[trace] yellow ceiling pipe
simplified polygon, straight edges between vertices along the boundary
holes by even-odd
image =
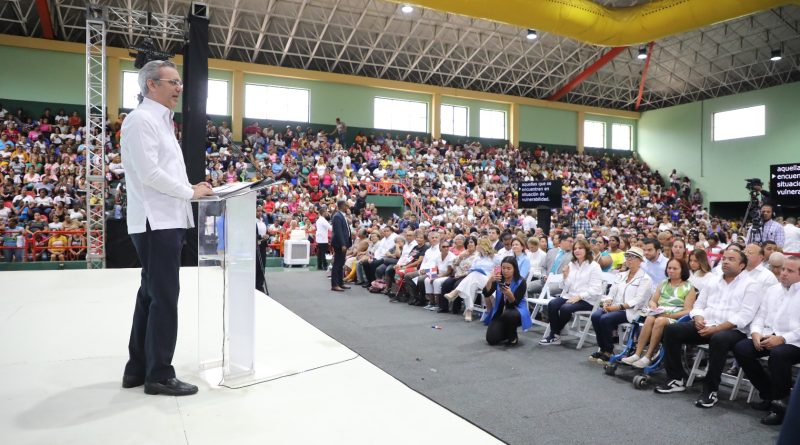
[[[609,8],[588,0],[408,0],[387,0],[394,3],[408,4],[439,11],[533,29],[567,37],[587,43],[602,46],[629,46],[649,42],[751,14],[790,4],[799,5],[800,0],[657,0],[636,6],[620,8]]]

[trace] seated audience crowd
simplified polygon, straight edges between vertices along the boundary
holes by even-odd
[[[55,114],[48,108],[38,117],[29,116],[21,108],[11,114],[0,105],[0,188],[2,192],[2,205],[0,209],[0,235],[2,239],[2,253],[0,261],[64,261],[84,259],[86,255],[85,208],[86,185],[85,178],[86,150],[83,121],[76,111],[67,112],[62,109]],[[109,164],[109,172],[121,168],[118,157]]]
[[[615,353],[615,334],[620,324],[641,323],[637,345],[619,362],[641,369],[662,358],[668,381],[655,387],[658,394],[685,391],[687,377],[682,354],[686,345],[708,345],[708,369],[697,406],[708,409],[717,403],[719,385],[731,352],[761,397],[752,407],[770,412],[761,422],[780,425],[791,388],[792,368],[800,359],[800,257],[782,254],[800,252],[800,236],[794,218],[778,223],[769,204],[761,206],[764,240],[730,222],[709,216],[700,191],[673,169],[667,180],[635,157],[550,152],[545,148],[483,147],[477,142],[426,141],[407,135],[358,133],[349,144],[345,124],[338,119],[331,133],[298,126],[279,130],[253,122],[245,128],[242,147],[237,146],[228,123],[207,123],[206,180],[214,186],[235,182],[271,179],[279,182],[261,192],[257,213],[260,250],[277,255],[291,231],[304,230],[318,251],[318,267],[325,269],[331,217],[345,201],[354,239],[345,259],[345,280],[386,295],[391,303],[403,302],[437,312],[462,315],[468,323],[478,316],[485,325],[488,344],[519,345],[518,328],[528,331],[534,318],[548,326],[539,346],[559,345],[575,316],[585,317],[586,329],[593,326],[598,348],[589,359],[607,364]],[[106,122],[109,137],[105,147],[86,147],[79,113],[47,110],[37,118],[5,111],[0,104],[0,169],[3,202],[0,217],[4,261],[73,260],[85,257],[85,166],[87,150],[106,151],[107,215],[122,219],[125,207],[124,168],[118,151],[123,113],[115,123]],[[516,183],[522,180],[562,179],[562,206],[549,212],[551,230],[546,234],[533,211],[517,209]],[[402,215],[382,213],[366,199],[371,194],[394,194],[402,197],[408,209]],[[532,317],[526,297],[549,296],[546,309]],[[768,357],[766,369],[758,359]]]

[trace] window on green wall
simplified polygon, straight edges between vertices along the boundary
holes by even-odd
[[[713,115],[713,141],[720,141],[765,135],[765,105],[757,106],[715,113]]]
[[[309,90],[303,89],[251,84],[245,84],[245,118],[268,119],[299,122],[309,122]]]
[[[427,123],[428,125],[427,103],[414,101],[375,97],[374,102],[374,127],[382,129],[412,131],[426,133],[428,130]]]
[[[606,125],[604,122],[585,120],[584,123],[584,147],[597,148],[606,148]]]
[[[613,123],[612,126],[612,137],[611,148],[618,150],[632,150],[632,126],[630,125]]]
[[[207,114],[218,115],[228,115],[228,82],[224,80],[216,80],[208,79]],[[123,82],[122,89],[123,93],[122,102],[122,108],[129,109],[137,108],[138,103],[137,95],[141,92],[138,83],[138,72],[134,71],[123,71]]]
[[[481,109],[479,117],[480,138],[497,139],[506,139],[506,113],[503,111],[495,110]]]
[[[444,134],[462,136],[468,136],[468,108],[466,107],[451,105],[441,105],[441,133]]]
[[[122,89],[123,93],[122,102],[122,107],[126,109],[135,109],[138,104],[137,96],[140,91],[138,84],[138,72],[130,71],[123,71],[123,82]]]
[[[206,113],[213,115],[228,115],[228,82],[224,80],[216,80],[208,79],[208,87],[207,106]]]

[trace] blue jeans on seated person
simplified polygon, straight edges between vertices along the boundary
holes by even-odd
[[[561,331],[569,322],[574,312],[581,311],[588,311],[592,309],[592,304],[582,300],[572,304],[567,303],[567,299],[561,297],[557,297],[550,300],[547,308],[550,326],[550,335],[560,335]]]
[[[620,324],[628,322],[625,310],[608,312],[598,308],[591,316],[591,321],[596,335],[597,343],[601,352],[613,354],[613,335],[614,331]]]
[[[23,249],[5,248],[7,249],[2,249],[4,255],[5,261],[10,263],[13,261],[20,262],[24,262],[24,253]]]

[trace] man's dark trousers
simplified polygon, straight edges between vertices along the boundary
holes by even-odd
[[[668,378],[678,380],[687,378],[681,361],[682,345],[687,344],[695,345],[704,344],[709,344],[708,358],[709,366],[703,385],[705,392],[717,391],[721,380],[721,376],[728,354],[740,340],[747,337],[741,331],[734,329],[720,331],[708,337],[703,337],[699,335],[693,322],[684,322],[668,325],[664,330],[662,343],[665,351],[664,359]]]
[[[334,247],[334,251],[331,275],[331,284],[332,288],[336,287],[340,287],[344,285],[344,266],[346,258],[346,253],[342,247]]]
[[[177,305],[180,290],[179,275],[181,260],[181,255],[186,229],[151,230],[148,223],[146,232],[130,235],[142,266],[141,283],[137,296],[129,344],[129,352],[130,358],[125,369],[125,375],[144,377],[146,382],[156,382],[175,377],[175,371],[171,364],[176,344],[178,323]]]

